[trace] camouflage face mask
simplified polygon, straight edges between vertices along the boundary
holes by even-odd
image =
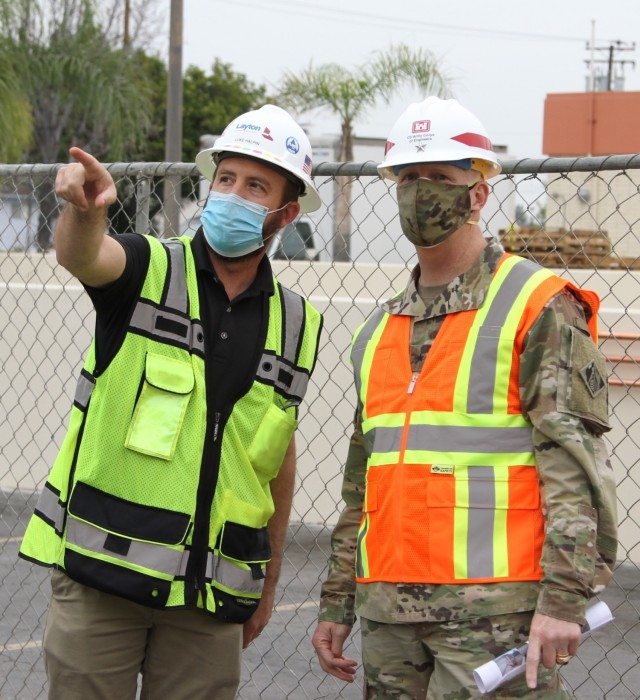
[[[469,219],[471,208],[470,189],[474,186],[447,184],[420,178],[408,184],[397,186],[397,198],[402,231],[409,241],[419,247],[434,247],[445,241]]]

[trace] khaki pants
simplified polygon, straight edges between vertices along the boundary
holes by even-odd
[[[242,625],[218,622],[200,610],[156,610],[83,586],[55,569],[52,574],[52,597],[47,617],[43,643],[49,686],[49,700],[135,700],[138,674],[143,674],[141,700],[233,700],[239,683],[242,647]]]

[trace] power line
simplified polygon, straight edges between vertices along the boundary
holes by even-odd
[[[625,65],[631,65],[635,68],[635,61],[631,60],[617,59],[615,56],[616,52],[627,51],[634,51],[636,47],[635,42],[631,44],[626,44],[619,40],[609,43],[609,46],[597,46],[593,43],[587,43],[587,50],[591,50],[591,57],[586,62],[589,67],[588,89],[594,91],[603,91],[622,90],[624,86],[624,77],[623,73]],[[603,59],[594,59],[594,51],[606,52],[607,58]],[[606,75],[596,69],[595,64],[606,64],[607,68]],[[616,66],[620,67],[616,72]]]
[[[584,37],[566,36],[507,31],[488,28],[470,27],[451,25],[421,21],[414,18],[404,20],[400,18],[386,15],[379,15],[334,7],[320,7],[316,5],[303,3],[298,0],[294,4],[287,0],[233,0],[233,5],[281,12],[324,19],[334,19],[345,22],[384,27],[392,26],[421,31],[435,31],[441,33],[451,33],[459,35],[473,35],[506,39],[541,41],[576,42],[584,43]]]

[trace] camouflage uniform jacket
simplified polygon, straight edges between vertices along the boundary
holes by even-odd
[[[617,543],[615,482],[601,434],[609,429],[607,388],[604,359],[593,342],[572,343],[569,325],[588,333],[584,308],[568,290],[551,299],[530,331],[521,357],[520,392],[523,411],[533,425],[533,438],[546,527],[542,558],[543,578],[540,582],[516,582],[446,585],[372,582],[356,585],[354,570],[357,531],[361,518],[367,460],[360,421],[361,405],[357,409],[344,475],[342,495],[346,504],[332,535],[332,548],[327,579],[322,587],[319,619],[352,625],[357,615],[385,623],[442,621],[532,610],[582,625],[586,601],[609,580],[615,560]],[[472,268],[441,289],[426,306],[416,287],[420,268],[414,269],[409,287],[382,306],[387,313],[412,315],[411,359],[413,371],[419,371],[446,314],[481,307],[492,275],[504,251],[497,242],[490,242]],[[592,397],[579,370],[596,367],[600,390]]]

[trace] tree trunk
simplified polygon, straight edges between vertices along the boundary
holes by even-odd
[[[339,262],[351,262],[351,242],[352,220],[350,210],[352,187],[352,176],[336,176],[337,193],[336,202],[336,223],[333,250],[333,260]],[[351,123],[343,123],[342,128],[341,148],[339,160],[343,162],[353,162],[353,141]]]

